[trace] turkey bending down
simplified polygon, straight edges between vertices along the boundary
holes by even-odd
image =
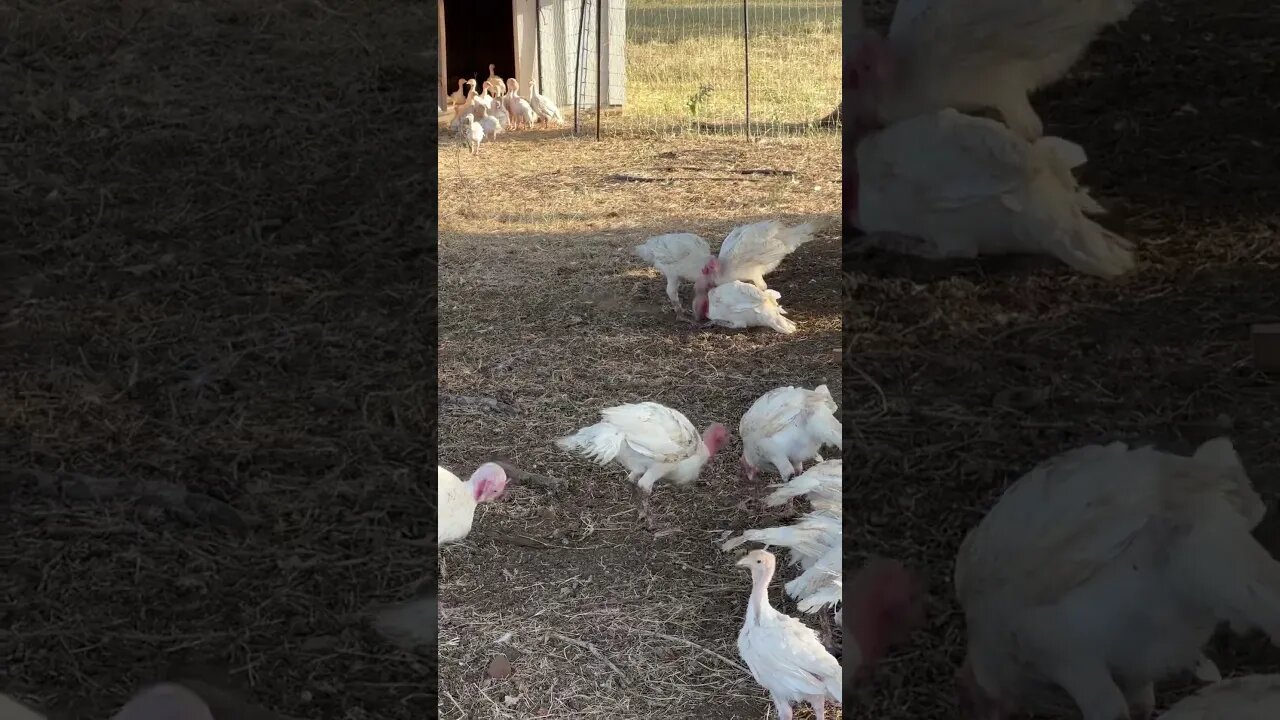
[[[720,423],[712,423],[700,437],[695,427],[682,413],[655,402],[643,402],[638,404],[626,404],[608,408],[601,412],[602,421],[554,441],[563,450],[575,452],[601,465],[616,462],[628,471],[628,481],[635,484],[639,515],[651,531],[655,528],[650,499],[654,484],[665,478],[678,486],[695,482],[708,462],[728,440],[728,430]]]
[[[780,293],[771,289],[762,290],[750,284],[738,281],[713,286],[708,271],[705,267],[695,284],[695,294],[692,311],[694,324],[708,323],[712,325],[737,329],[756,327],[765,327],[783,334],[793,334],[797,329],[795,323],[784,317],[786,311],[779,305]]]
[[[803,462],[824,459],[818,454],[823,446],[841,447],[841,424],[836,415],[838,407],[825,384],[812,390],[787,386],[770,390],[755,401],[741,419],[739,428],[743,446],[740,467],[746,479],[755,479],[760,467],[769,466],[777,470],[784,483],[794,474],[803,472]]]
[[[1074,179],[1073,170],[1087,160],[1082,148],[1060,138],[1043,138],[1029,144],[992,120],[964,115],[950,109],[905,120],[866,138],[857,148],[857,191],[849,221],[868,234],[859,244],[934,258],[971,258],[988,254],[1023,253],[1051,255],[1079,271],[1109,279],[1131,271],[1135,265],[1131,242],[1094,222],[1087,215],[1105,212]]]
[[[768,290],[763,276],[777,268],[783,259],[802,245],[813,240],[814,223],[806,223],[788,228],[779,220],[769,220],[734,228],[726,237],[719,250],[716,260],[707,264],[706,273],[715,285],[736,281],[749,282],[761,291]]]
[[[1043,135],[1043,125],[1027,95],[1062,78],[1103,28],[1127,18],[1139,0],[898,0],[887,38],[866,30],[848,55],[846,109],[856,127],[855,134],[949,107],[966,113],[988,108],[997,110],[1012,131],[1024,139],[1033,140]]]
[[[962,544],[957,557],[954,582],[967,625],[967,656],[960,673],[962,700],[974,718],[1003,718],[1015,711],[1052,712],[1074,707],[1088,720],[1115,720],[1150,717],[1154,704],[1153,682],[1203,662],[1202,649],[1222,620],[1238,631],[1257,628],[1280,642],[1280,566],[1250,533],[1266,511],[1228,438],[1206,441],[1189,457],[1116,443],[1083,447],[1046,461],[1013,484]]]
[[[679,313],[682,309],[679,296],[680,281],[696,282],[701,276],[701,270],[711,257],[709,243],[699,236],[691,233],[671,233],[650,237],[642,244],[634,247],[634,252],[638,257],[658,270],[666,279],[666,293],[673,307]]]
[[[1179,701],[1159,716],[1159,720],[1274,720],[1280,717],[1280,674],[1243,676],[1220,682],[1203,689],[1195,695]]]

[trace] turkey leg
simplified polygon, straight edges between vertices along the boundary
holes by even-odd
[[[815,720],[825,720],[826,714],[826,699],[824,695],[815,695],[805,699],[811,707]]]
[[[825,611],[819,610],[818,617],[820,632],[820,637],[823,645],[829,649],[832,647],[834,640],[834,634],[830,619]]]

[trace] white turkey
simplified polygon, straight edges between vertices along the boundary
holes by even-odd
[[[501,121],[495,116],[482,108],[477,108],[477,114],[478,122],[482,130],[485,141],[493,141],[503,129]]]
[[[511,118],[505,106],[502,102],[496,102],[491,110],[486,111],[486,115],[494,117],[498,121],[500,130],[505,131],[509,129],[511,125]]]
[[[801,612],[818,614],[823,642],[830,644],[832,637],[832,627],[824,608],[834,610],[841,597],[842,540],[841,514],[814,510],[791,525],[747,530],[740,535],[723,543],[722,550],[730,550],[749,540],[766,545],[787,547],[790,552],[789,565],[800,564],[802,574],[786,584],[787,594],[800,601]]]
[[[846,82],[852,87],[846,94],[847,110],[859,132],[947,108],[968,112],[989,108],[997,110],[1009,127],[1022,138],[1033,140],[1043,135],[1043,123],[1028,100],[1028,93],[1062,78],[1103,28],[1126,18],[1139,0],[899,0],[886,39],[866,30],[849,54]]]
[[[517,80],[510,77],[507,81],[507,93],[503,99],[507,104],[507,109],[512,119],[513,127],[531,127],[536,123],[537,115],[527,100],[519,95],[519,84]]]
[[[813,240],[814,223],[805,223],[791,227],[778,220],[768,220],[734,228],[726,237],[719,250],[715,263],[707,263],[706,267],[715,285],[736,280],[749,282],[762,291],[768,289],[763,276],[777,268],[783,259],[802,245]]]
[[[564,118],[555,102],[548,97],[537,92],[537,87],[535,82],[531,80],[529,84],[529,101],[532,108],[539,117],[549,123],[552,121],[562,124],[564,123]]]
[[[739,428],[743,446],[740,465],[747,479],[754,479],[760,467],[769,466],[777,470],[784,483],[794,474],[803,472],[803,463],[815,459],[821,462],[820,451],[824,445],[841,447],[841,424],[836,415],[837,406],[825,384],[811,390],[788,386],[772,389],[755,401],[741,419]]]
[[[464,88],[465,78],[459,78],[456,91],[449,95],[449,106],[460,106],[464,104],[466,96],[466,93]]]
[[[658,270],[666,279],[666,293],[677,313],[682,310],[679,297],[680,281],[696,282],[701,276],[701,269],[711,257],[709,243],[698,235],[687,233],[671,233],[650,237],[642,244],[634,247],[634,252],[638,257]]]
[[[1193,696],[1185,698],[1172,706],[1159,716],[1159,720],[1273,720],[1280,717],[1280,675],[1249,675],[1223,681],[1203,689]]]
[[[1202,663],[1202,648],[1223,620],[1237,630],[1260,629],[1280,642],[1280,566],[1250,533],[1266,511],[1228,438],[1204,442],[1191,458],[1122,443],[1086,446],[1048,460],[1014,483],[961,545],[956,562],[954,584],[967,621],[967,660],[960,673],[964,702],[977,718],[1002,718],[1016,710],[1053,712],[1075,707],[1086,720],[1117,720],[1150,717],[1154,704],[1153,682]]]
[[[965,115],[949,109],[905,120],[866,138],[857,148],[857,190],[849,221],[869,234],[859,242],[864,245],[935,258],[971,258],[988,254],[1021,253],[1052,255],[1078,271],[1110,279],[1135,268],[1131,242],[1094,222],[1087,215],[1105,212],[1076,181],[1072,170],[1087,161],[1082,148],[1059,138],[1042,138],[1030,144],[995,121]]]
[[[462,122],[461,135],[464,143],[470,151],[472,155],[478,154],[480,146],[485,137],[485,132],[481,123],[476,121],[475,116],[469,113],[462,116]]]
[[[824,718],[827,699],[841,704],[843,675],[840,663],[826,649],[816,633],[799,620],[775,610],[768,600],[768,586],[775,572],[776,560],[772,554],[763,550],[752,550],[735,564],[751,571],[753,584],[738,642],[739,652],[757,682],[768,691],[778,713],[779,720],[793,720],[792,706],[801,702],[809,703],[816,718]]]
[[[654,520],[649,500],[655,483],[665,479],[678,486],[690,484],[697,480],[707,462],[715,455],[728,439],[728,431],[721,423],[713,423],[699,436],[695,426],[681,413],[654,401],[610,407],[601,412],[602,420],[571,435],[557,439],[555,444],[563,450],[575,452],[603,466],[614,461],[628,471],[628,479],[636,488],[639,515],[650,530],[654,529]]]
[[[488,88],[493,96],[500,98],[505,94],[505,84],[502,78],[495,73],[495,64],[488,64],[489,76],[485,82],[485,87]]]
[[[468,99],[470,103],[481,105],[487,110],[491,108],[495,101],[491,95],[487,85],[481,87],[480,91],[476,90],[478,82],[474,79],[469,79],[466,81],[469,88]]]
[[[837,458],[820,462],[776,487],[774,491],[764,498],[763,504],[770,507],[784,505],[797,496],[804,495],[812,502],[823,503],[839,507],[842,499],[842,460]]]
[[[712,286],[711,275],[704,269],[695,283],[695,293],[692,312],[694,323],[706,322],[718,326],[739,329],[755,327],[765,327],[783,334],[793,334],[796,330],[796,324],[783,316],[787,313],[778,302],[782,294],[770,289],[762,290],[750,284],[737,281]]]
[[[502,496],[507,484],[507,476],[502,467],[495,463],[485,463],[475,470],[466,482],[461,481],[457,476],[444,468],[438,466],[437,513],[438,517],[437,544],[442,545],[460,541],[470,533],[478,504],[494,500]]]

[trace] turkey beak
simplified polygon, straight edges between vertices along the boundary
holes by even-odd
[[[738,560],[735,565],[739,567],[748,567],[750,563],[749,564],[748,557],[744,556]]]

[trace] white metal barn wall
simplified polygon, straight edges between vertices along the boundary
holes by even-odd
[[[606,105],[619,107],[625,103],[626,91],[625,58],[626,30],[625,18],[626,0],[536,0],[538,7],[537,23],[542,82],[541,93],[551,98],[566,111],[571,111],[574,105],[574,88],[577,83],[579,108],[593,109],[596,103],[598,71],[596,59],[596,21],[599,3],[603,3],[603,37],[606,51],[602,55]],[[581,17],[585,4],[587,17]]]
[[[521,95],[528,97],[529,80],[537,78],[537,14],[536,7],[539,0],[513,0],[513,5],[515,56],[515,77],[520,84]],[[539,88],[539,92],[546,94],[545,89]]]

